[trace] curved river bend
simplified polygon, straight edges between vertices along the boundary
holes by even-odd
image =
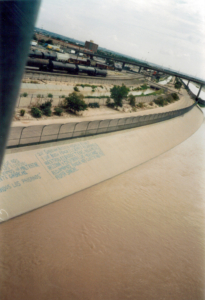
[[[170,300],[199,300],[204,299],[204,281],[205,209],[205,161],[204,157],[205,149],[205,123],[199,130],[184,142],[166,153],[144,164],[116,177],[37,210],[1,224],[0,231],[1,266],[1,299],[23,300],[50,299],[65,299],[122,300],[126,299],[157,300],[163,299]]]

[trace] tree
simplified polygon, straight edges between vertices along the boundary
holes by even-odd
[[[178,97],[177,93],[173,93],[171,94],[172,98],[176,101],[179,100],[179,95]]]
[[[51,116],[52,112],[51,110],[52,104],[52,100],[48,101],[47,101],[41,104],[40,108],[43,114],[47,116]]]
[[[44,44],[45,44],[45,39],[41,39],[40,38],[39,43]]]
[[[107,59],[107,61],[108,65],[113,66],[114,66],[114,61],[110,59]]]
[[[158,73],[155,78],[156,78],[157,82],[160,80],[160,75]]]
[[[75,113],[81,111],[83,111],[87,109],[87,105],[83,99],[84,99],[84,96],[81,94],[74,92],[70,94],[69,93],[69,97],[65,98],[65,107],[70,110],[74,112]]]
[[[33,40],[37,40],[36,41],[38,40],[35,33],[33,35]]]
[[[48,44],[49,44],[53,45],[53,43],[52,39],[49,39],[45,42]]]
[[[175,88],[178,89],[180,89],[182,85],[183,84],[179,81],[178,80],[175,84]]]
[[[114,100],[115,106],[119,106],[122,107],[122,102],[123,98],[126,98],[128,94],[129,90],[129,87],[128,89],[124,84],[121,86],[114,86],[114,87],[110,89],[111,97]]]
[[[135,100],[135,96],[131,94],[130,94],[128,98],[128,99],[130,106],[135,107],[136,103]]]
[[[31,109],[31,113],[33,117],[38,118],[40,118],[42,116],[42,112],[39,108],[35,107],[32,107]]]

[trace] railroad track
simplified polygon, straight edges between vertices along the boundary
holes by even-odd
[[[177,92],[174,88],[172,89],[164,85],[161,85],[158,83],[153,82],[148,80],[147,83],[148,85],[157,87],[161,89],[164,89],[173,93],[177,93],[178,91]]]
[[[77,83],[78,82],[92,83],[117,84],[123,84],[121,83],[130,84],[135,84],[138,82],[143,82],[145,78],[143,75],[137,74],[125,76],[113,76],[109,75],[106,77],[102,77],[83,75],[76,75],[64,73],[54,72],[48,72],[31,69],[26,69],[24,75],[24,79],[37,80],[44,80],[59,81],[63,82],[64,81]]]
[[[139,78],[144,78],[144,75],[140,74],[126,74],[125,76],[121,75],[114,75],[116,76],[110,75],[109,74],[105,77],[100,77],[102,76],[97,77],[95,76],[81,75],[77,75],[60,72],[55,71],[51,72],[43,71],[35,70],[37,69],[26,68],[25,73],[26,74],[31,73],[38,74],[49,75],[47,76],[53,75],[58,76],[75,77],[92,78],[100,78],[105,79],[109,78],[113,79],[117,79],[121,78],[122,79]]]

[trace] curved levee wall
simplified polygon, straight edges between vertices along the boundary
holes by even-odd
[[[23,127],[11,127],[10,133],[7,145],[8,148],[21,146],[26,145],[57,141],[65,139],[72,139],[78,137],[82,137],[117,131],[128,129],[160,122],[174,118],[182,115],[186,113],[192,109],[197,104],[195,103],[190,106],[180,109],[173,111],[169,111],[161,113],[144,115],[140,116],[136,116],[124,118],[120,118],[99,120],[76,122],[67,123],[59,124],[43,125],[39,125]]]
[[[203,114],[196,105],[192,110],[176,118],[145,126],[140,127],[93,137],[87,137],[78,141],[74,140],[61,142],[55,146],[32,150],[25,149],[21,152],[7,154],[5,158],[0,179],[0,221],[4,221],[50,203],[101,182],[139,165],[165,152],[179,144],[185,140],[195,132],[199,128],[203,121]]]

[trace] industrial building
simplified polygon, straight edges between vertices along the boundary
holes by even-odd
[[[38,44],[38,42],[34,40],[33,40],[30,42],[31,46],[37,46]]]
[[[86,41],[85,44],[85,48],[90,50],[94,52],[94,53],[97,52],[98,46],[99,45],[95,44],[92,40],[90,42]]]

